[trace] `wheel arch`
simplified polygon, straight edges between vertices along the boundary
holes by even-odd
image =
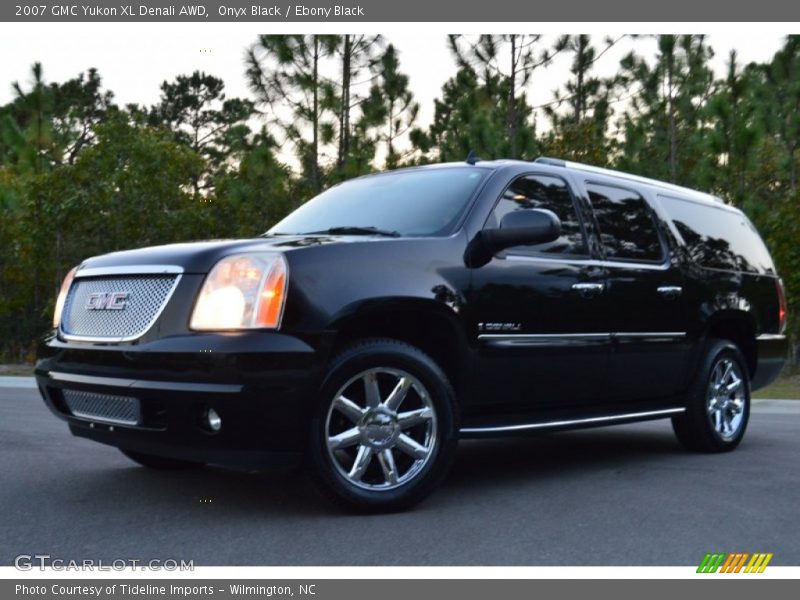
[[[459,400],[468,388],[468,374],[471,354],[465,329],[456,312],[448,306],[433,300],[398,298],[385,298],[367,302],[351,309],[331,323],[328,329],[334,332],[333,353],[337,353],[347,346],[361,339],[386,337],[402,341],[418,348],[430,356],[446,374]]]
[[[751,378],[755,375],[758,359],[756,339],[756,326],[752,313],[740,310],[723,310],[714,314],[707,321],[703,337],[705,341],[712,339],[723,339],[731,341],[737,346],[744,357]]]

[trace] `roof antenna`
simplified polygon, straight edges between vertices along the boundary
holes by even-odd
[[[477,155],[475,151],[471,149],[466,159],[466,163],[470,164],[471,165],[475,165],[476,163],[477,162],[481,160]]]

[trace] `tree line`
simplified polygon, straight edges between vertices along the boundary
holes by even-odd
[[[87,256],[127,248],[185,240],[258,235],[314,194],[342,180],[376,170],[436,162],[463,160],[472,149],[484,159],[554,156],[633,172],[710,192],[745,210],[765,237],[785,281],[793,314],[800,308],[800,194],[798,190],[798,150],[800,146],[800,36],[788,36],[770,61],[743,65],[732,51],[723,77],[716,77],[709,64],[714,51],[703,35],[657,35],[655,56],[629,52],[610,76],[598,76],[598,64],[622,38],[517,34],[447,37],[454,70],[435,101],[431,124],[419,124],[420,106],[396,48],[380,35],[262,35],[247,47],[242,71],[252,95],[248,98],[227,97],[223,80],[203,72],[179,75],[162,85],[155,105],[118,104],[94,68],[64,82],[47,82],[42,64],[33,64],[28,83],[12,83],[14,98],[0,110],[0,361],[29,360],[37,337],[47,329],[56,291],[66,271]],[[569,68],[547,104],[534,106],[529,91],[556,56],[569,58]],[[800,333],[799,319],[790,319],[792,333]]]

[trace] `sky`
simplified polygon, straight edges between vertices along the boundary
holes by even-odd
[[[113,90],[117,103],[153,104],[158,100],[160,83],[199,69],[224,80],[228,97],[251,97],[244,76],[243,58],[246,47],[254,42],[259,31],[258,25],[238,26],[215,24],[196,26],[165,23],[129,25],[118,23],[77,25],[41,24],[0,24],[0,105],[13,99],[11,83],[18,80],[26,90],[29,86],[31,64],[38,60],[43,64],[45,80],[53,82],[64,81],[91,67],[97,68],[107,89]],[[432,26],[392,24],[372,31],[383,34],[399,51],[402,70],[409,75],[411,88],[421,106],[417,125],[427,125],[433,117],[433,102],[440,94],[442,85],[456,70],[447,45],[446,32],[441,24]],[[712,66],[719,76],[723,76],[729,51],[736,50],[741,63],[768,60],[782,44],[784,36],[774,29],[756,30],[736,26],[720,27],[714,25],[708,39],[715,52]],[[555,89],[560,87],[568,75],[569,57],[556,57],[549,67],[536,71],[528,90],[529,98],[534,106],[549,102]],[[616,71],[620,58],[633,49],[645,57],[655,54],[655,40],[647,38],[623,39],[596,63],[597,75],[607,75]],[[599,31],[594,37],[595,44],[601,44],[605,34]],[[545,119],[540,116],[538,127],[546,129]],[[545,38],[555,40],[555,33]]]

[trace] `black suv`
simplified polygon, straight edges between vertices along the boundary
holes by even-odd
[[[257,239],[179,244],[121,252],[88,259],[66,277],[57,302],[53,332],[42,342],[35,375],[49,409],[67,421],[73,434],[115,446],[134,461],[153,468],[181,468],[210,463],[254,468],[290,464],[306,457],[321,488],[335,500],[365,510],[395,510],[421,500],[445,476],[460,438],[506,435],[670,418],[680,443],[693,450],[718,453],[737,447],[747,427],[751,391],[772,382],[783,366],[787,351],[784,292],[766,247],[744,213],[704,193],[616,172],[545,158],[534,161],[473,161],[408,169],[362,177],[333,187],[311,200]]]

